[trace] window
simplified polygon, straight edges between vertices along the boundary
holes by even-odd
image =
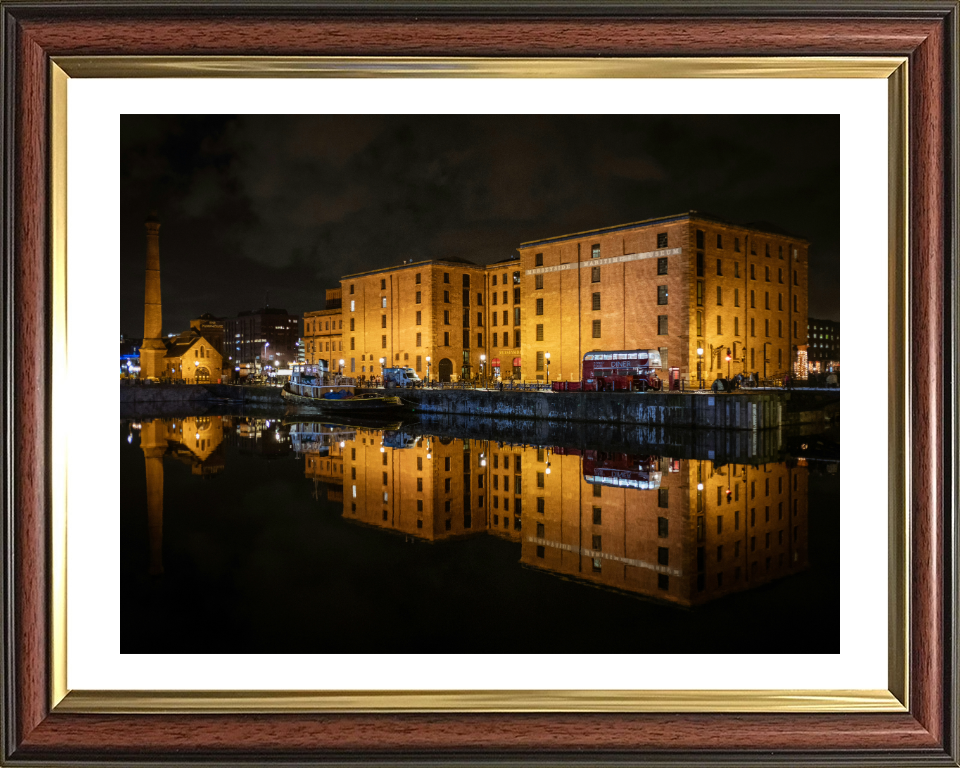
[[[450,303],[449,291],[444,291],[444,303]]]
[[[659,488],[658,491],[658,508],[669,508],[669,488]],[[665,520],[665,517],[660,519]]]
[[[591,247],[591,258],[595,259],[600,257],[600,244],[593,244]]]
[[[664,566],[669,566],[669,548],[665,547],[658,547],[658,564]]]
[[[719,286],[717,286],[717,306],[722,306],[723,303],[722,298],[722,288]]]
[[[755,291],[751,289],[750,294],[750,307],[755,309],[756,307],[755,295]]]
[[[416,319],[416,325],[421,325],[422,316],[421,311],[417,311],[415,321]],[[351,330],[353,330],[352,327]]]
[[[513,294],[513,303],[516,305],[520,304],[520,288],[515,288]]]
[[[782,338],[783,334],[783,333],[782,324],[783,326],[782,320],[778,320],[778,337]]]
[[[444,346],[449,346],[449,332],[444,332]]]
[[[703,281],[697,281],[696,296],[696,306],[703,306],[703,299],[704,285]]]
[[[535,290],[542,290],[544,286],[543,275],[539,274],[535,276]]]
[[[477,347],[479,348],[483,347],[483,337],[482,333],[478,333],[477,336]]]
[[[386,308],[387,306],[387,301],[386,297],[383,297],[381,300],[381,306],[382,308]]]
[[[381,279],[381,290],[386,290],[386,281],[385,279]]]
[[[601,272],[600,267],[593,267],[591,270],[591,282],[595,283],[599,283],[601,280]]]
[[[750,264],[750,277],[751,281],[756,279],[755,274],[755,266],[754,264]]]
[[[705,234],[702,230],[696,230],[696,246],[699,250],[704,248]]]
[[[537,352],[536,363],[536,371],[544,371],[544,352]]]
[[[696,336],[703,336],[702,326],[703,322],[703,313],[698,310],[696,318]]]
[[[536,315],[543,315],[543,299],[539,297],[536,301]]]
[[[386,328],[387,326],[387,316],[382,314],[381,319],[381,328]]]
[[[535,267],[539,267],[543,266],[543,255],[544,254],[540,253],[535,255]]]
[[[517,329],[514,333],[514,347],[519,349],[521,345],[521,331]],[[506,341],[508,337],[506,333],[504,335],[504,340]]]
[[[352,283],[349,287],[349,294],[352,295],[354,294],[354,286]]]
[[[592,324],[592,337],[597,339],[601,338],[601,320],[594,320]]]
[[[740,239],[738,238],[734,238],[734,251],[739,253],[740,249]]]
[[[783,269],[779,267],[778,272],[778,282],[782,284],[784,282],[783,277]]]
[[[657,249],[663,249],[668,247],[668,233],[664,232],[665,233],[657,233]]]
[[[734,317],[734,336],[739,336],[739,317]]]
[[[545,510],[545,499],[542,497],[537,497],[537,512],[540,514],[544,514]]]
[[[766,282],[770,282],[770,269],[769,267],[765,267],[765,280]]]
[[[794,269],[793,276],[793,281],[795,286],[799,285],[798,284],[798,272]]]
[[[351,332],[355,330],[355,318],[350,318],[349,327],[349,329]]]
[[[469,313],[465,313],[462,317],[462,327],[466,328],[470,328],[469,317]]]
[[[351,337],[350,342],[350,349],[353,350],[355,349],[355,338]]]
[[[739,262],[734,262],[734,275],[735,279],[740,277]]]
[[[497,305],[498,301],[498,294],[497,292],[493,292],[492,297],[492,303],[494,306]]]
[[[750,333],[751,337],[755,337],[755,318],[751,318],[750,321]]]
[[[415,370],[419,372],[420,370],[421,372],[421,364],[422,364],[420,355],[417,355],[415,359],[416,360],[415,365]]]
[[[450,319],[449,310],[444,310],[444,322],[445,326],[450,324]]]
[[[463,306],[468,307],[470,306],[470,293],[469,289],[463,289],[462,302]]]
[[[415,276],[415,284],[419,285],[420,283],[421,285],[421,273],[416,273]]]
[[[592,310],[596,311],[601,309],[600,298],[600,293],[595,291],[592,295]]]
[[[739,295],[739,289],[734,289],[734,304],[735,308],[740,306]]]
[[[721,335],[722,333],[722,317],[718,315],[717,318],[717,335]]]
[[[783,312],[783,294],[781,293],[779,294],[778,295],[778,309]]]
[[[468,330],[464,330],[462,333],[463,337],[462,342],[462,346],[465,348],[469,348],[470,344],[470,335]]]
[[[704,259],[704,254],[698,251],[696,259],[696,271],[698,277],[703,277],[705,272]]]
[[[483,306],[483,294],[479,292],[477,294],[477,306]]]
[[[483,326],[483,313],[478,311],[477,316],[477,324],[478,328]]]
[[[668,335],[668,315],[658,315],[658,335]]]
[[[657,301],[658,305],[668,305],[668,287],[665,285],[660,285],[657,289]]]
[[[536,341],[544,341],[544,328],[543,324],[536,324]]]
[[[715,246],[719,249],[723,249],[722,240],[722,236],[721,234],[717,234],[717,246]]]
[[[794,312],[798,312],[798,296],[794,294],[793,301],[793,310]]]
[[[443,281],[446,285],[450,283],[450,278],[449,273],[444,272],[443,275]]]
[[[537,472],[537,488],[545,488],[545,472]],[[543,510],[538,510],[541,511]]]
[[[380,338],[382,338],[382,349],[386,349],[387,345],[387,337],[388,336],[384,335]]]
[[[717,262],[717,273],[718,277],[723,275],[722,268],[722,260],[718,259]]]
[[[658,260],[658,266],[657,275],[664,275],[668,274],[668,259],[665,257],[659,257]]]
[[[497,282],[498,278],[496,274],[495,273],[492,277],[492,286],[497,286]]]

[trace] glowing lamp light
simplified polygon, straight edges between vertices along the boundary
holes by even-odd
[[[428,453],[427,456],[428,459],[432,459],[432,454],[430,453]]]
[[[549,467],[547,467],[545,472],[547,475],[551,474],[551,468]]]
[[[697,489],[698,491],[702,491],[704,488],[703,484],[701,482],[699,485],[698,483]]]
[[[200,435],[198,431],[195,435],[195,439],[198,440],[200,439]]]
[[[340,444],[340,449],[345,448],[345,442],[341,441]]]
[[[383,447],[381,447],[380,450],[381,453],[385,453],[385,448]]]
[[[701,356],[705,353],[704,352],[703,348],[697,348],[697,353],[700,357]]]
[[[133,438],[132,434],[130,434],[129,436],[128,434],[127,441],[128,443],[132,444]]]
[[[482,459],[480,463],[483,467],[487,466],[487,463],[485,459]]]

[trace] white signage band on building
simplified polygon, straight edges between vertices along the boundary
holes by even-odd
[[[682,253],[682,248],[673,248],[641,253],[627,254],[622,256],[599,259],[591,259],[584,261],[567,263],[556,266],[534,268],[526,271],[526,275],[535,275],[577,268],[578,263],[582,269],[609,264],[613,264],[678,255]]]
[[[527,542],[575,553],[594,559],[604,559],[654,571],[660,573],[682,577],[682,570],[629,558],[621,557],[608,553],[601,552],[534,537],[527,537]]]

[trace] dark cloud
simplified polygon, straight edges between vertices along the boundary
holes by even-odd
[[[324,288],[334,287],[342,274],[394,265],[403,260],[457,256],[484,264],[506,257],[523,241],[695,209],[743,223],[765,221],[812,240],[810,314],[839,320],[839,120],[837,116],[123,116],[121,123],[121,330],[137,337],[142,331],[144,216],[153,209],[160,214],[165,331],[179,331],[204,311],[225,316],[269,303],[298,313],[322,307]]]

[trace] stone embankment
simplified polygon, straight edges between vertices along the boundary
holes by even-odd
[[[805,424],[827,423],[839,418],[839,392],[796,393],[785,390],[759,393],[718,393],[714,394],[666,393],[523,392],[443,389],[390,390],[415,406],[419,412],[430,414],[450,414],[501,419],[519,419],[561,422],[592,422],[650,426],[669,428],[761,430]]]
[[[165,384],[151,385],[120,385],[120,405],[171,404],[181,404],[205,402],[211,403],[227,401],[239,403],[282,404],[283,400],[279,388],[217,384],[179,385]]]

